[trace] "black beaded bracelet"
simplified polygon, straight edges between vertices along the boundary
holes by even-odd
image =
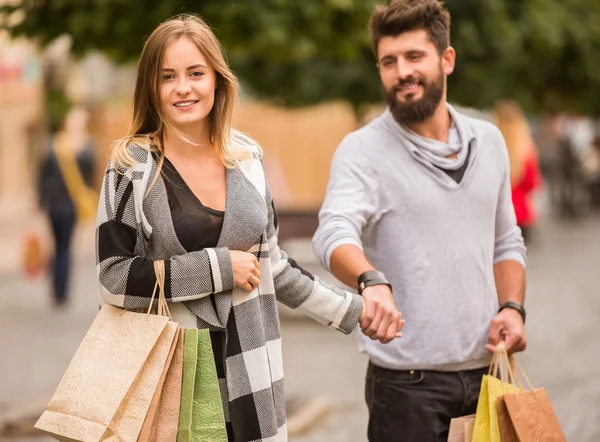
[[[523,323],[525,323],[526,317],[526,312],[523,306],[520,304],[516,302],[512,301],[510,301],[503,303],[499,308],[498,313],[507,308],[513,309],[517,311],[521,316],[523,321]]]
[[[371,270],[365,272],[360,275],[357,281],[358,289],[358,294],[361,295],[364,290],[368,287],[376,285],[386,285],[392,290],[391,284],[382,272],[375,270]]]

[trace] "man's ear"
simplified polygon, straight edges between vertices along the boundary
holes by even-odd
[[[456,53],[453,47],[449,46],[442,55],[442,68],[445,75],[449,75],[453,73],[455,67]]]

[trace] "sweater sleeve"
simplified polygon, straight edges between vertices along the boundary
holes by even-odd
[[[329,181],[324,202],[319,213],[319,226],[313,238],[313,249],[316,256],[322,266],[330,271],[330,259],[334,250],[341,245],[348,244],[363,248],[361,238],[362,232],[366,225],[376,216],[379,205],[378,200],[377,182],[372,176],[370,163],[364,154],[365,150],[362,145],[359,137],[355,134],[351,134],[344,139],[336,151],[332,161]]]
[[[305,270],[294,260],[278,247],[278,232],[279,228],[275,207],[269,191],[267,192],[268,216],[269,220],[267,234],[274,288],[277,300],[287,306],[302,312],[319,322],[341,332],[348,334],[352,332],[358,323],[363,306],[362,297],[343,290],[321,281],[318,277]]]
[[[133,308],[147,307],[155,286],[154,262],[146,257],[147,234],[143,229],[140,215],[142,204],[135,189],[134,180],[139,179],[142,174],[129,168],[118,170],[109,163],[103,182],[98,210],[96,234],[96,258],[98,277],[104,302],[120,307]],[[199,251],[173,256],[165,262],[165,294],[169,302],[188,301],[205,297],[211,294],[229,290],[234,286],[233,271],[228,248],[208,248]]]
[[[498,197],[495,222],[495,237],[494,264],[507,260],[514,260],[526,267],[526,250],[520,228],[517,226],[516,217],[512,201],[508,152],[503,137],[497,129],[497,142],[500,143],[501,151],[501,160],[500,164],[503,170],[502,177],[502,181]]]

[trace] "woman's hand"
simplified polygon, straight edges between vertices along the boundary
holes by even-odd
[[[250,292],[259,286],[260,280],[260,265],[258,260],[255,255],[247,252],[237,251],[230,251],[231,260],[233,269],[235,285],[236,286],[243,289],[248,292]]]

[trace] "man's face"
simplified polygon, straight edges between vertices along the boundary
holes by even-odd
[[[420,123],[431,117],[435,112],[441,101],[445,96],[445,78],[453,71],[455,56],[454,50],[449,46],[441,57],[425,30],[406,31],[395,37],[383,37],[380,41],[378,47],[378,66],[386,100],[392,114],[400,124]]]

